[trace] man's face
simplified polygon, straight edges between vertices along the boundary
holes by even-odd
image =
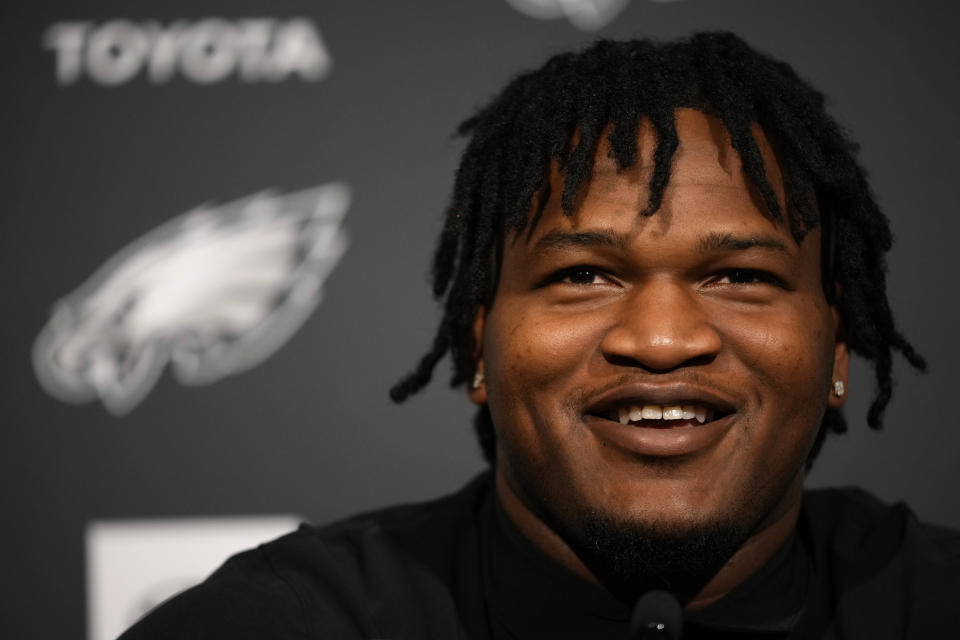
[[[680,142],[662,205],[652,217],[645,217],[654,138],[648,126],[641,126],[639,162],[620,174],[602,144],[593,174],[574,216],[563,216],[559,202],[562,176],[552,175],[551,197],[534,231],[507,237],[495,300],[476,323],[485,385],[472,393],[475,402],[488,402],[498,440],[497,485],[564,538],[581,536],[584,520],[596,515],[632,526],[681,533],[732,521],[753,533],[798,504],[805,460],[829,401],[834,372],[845,379],[846,349],[836,341],[836,321],[820,284],[820,232],[812,231],[798,246],[785,226],[768,221],[720,122],[693,110],[678,110],[676,124]],[[754,130],[766,157],[767,176],[783,203],[782,178],[761,131]]]

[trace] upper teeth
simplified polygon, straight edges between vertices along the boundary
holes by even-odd
[[[693,405],[635,405],[619,409],[619,422],[625,425],[632,421],[655,419],[670,420],[687,420],[696,418],[701,424],[713,418],[713,412],[707,408]]]

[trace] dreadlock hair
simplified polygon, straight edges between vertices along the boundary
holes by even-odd
[[[452,387],[462,384],[474,375],[476,364],[472,326],[479,308],[493,302],[505,235],[535,226],[548,199],[550,163],[558,163],[564,177],[560,204],[565,215],[573,215],[581,188],[589,180],[600,138],[606,130],[612,155],[621,171],[637,162],[638,126],[645,117],[651,123],[657,138],[645,217],[657,211],[670,178],[672,157],[679,144],[673,117],[676,108],[693,108],[722,119],[747,175],[763,199],[768,219],[786,223],[797,242],[819,224],[823,234],[823,287],[828,298],[838,309],[849,348],[874,364],[877,389],[867,415],[870,428],[879,429],[892,393],[892,352],[899,351],[913,367],[925,371],[926,363],[896,328],[886,296],[885,255],[893,243],[888,221],[873,198],[864,170],[855,159],[858,148],[824,110],[824,96],[799,77],[790,66],[757,51],[729,32],[706,32],[663,44],[649,40],[599,41],[579,53],[557,54],[541,68],[518,76],[492,101],[459,126],[458,133],[468,138],[432,264],[433,293],[445,310],[431,347],[414,370],[390,389],[392,400],[401,402],[427,384],[437,363],[449,350],[453,361]],[[784,212],[766,176],[761,154],[750,128],[755,122],[771,140],[783,174],[787,198]],[[474,422],[485,459],[494,461],[496,441],[489,409],[481,407]],[[808,462],[809,467],[828,432],[845,433],[847,424],[839,411],[827,409]]]

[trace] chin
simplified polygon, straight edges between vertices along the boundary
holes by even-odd
[[[569,541],[580,558],[611,593],[630,604],[651,588],[671,590],[682,602],[688,601],[716,574],[750,536],[752,528],[744,519],[732,515],[726,518],[697,518],[691,513],[674,517],[641,518],[625,519],[621,515],[589,510],[579,516],[573,526],[575,539]]]

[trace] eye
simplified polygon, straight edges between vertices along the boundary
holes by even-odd
[[[711,282],[715,284],[728,285],[771,284],[777,286],[783,286],[781,281],[775,276],[767,272],[753,269],[734,268],[725,270],[719,273]]]
[[[586,267],[577,267],[566,272],[560,281],[578,285],[585,285],[594,284],[600,279],[600,275],[597,269]]]
[[[555,283],[578,286],[587,286],[608,283],[609,279],[601,269],[595,267],[582,265],[562,269],[545,278],[541,285],[544,286]]]

